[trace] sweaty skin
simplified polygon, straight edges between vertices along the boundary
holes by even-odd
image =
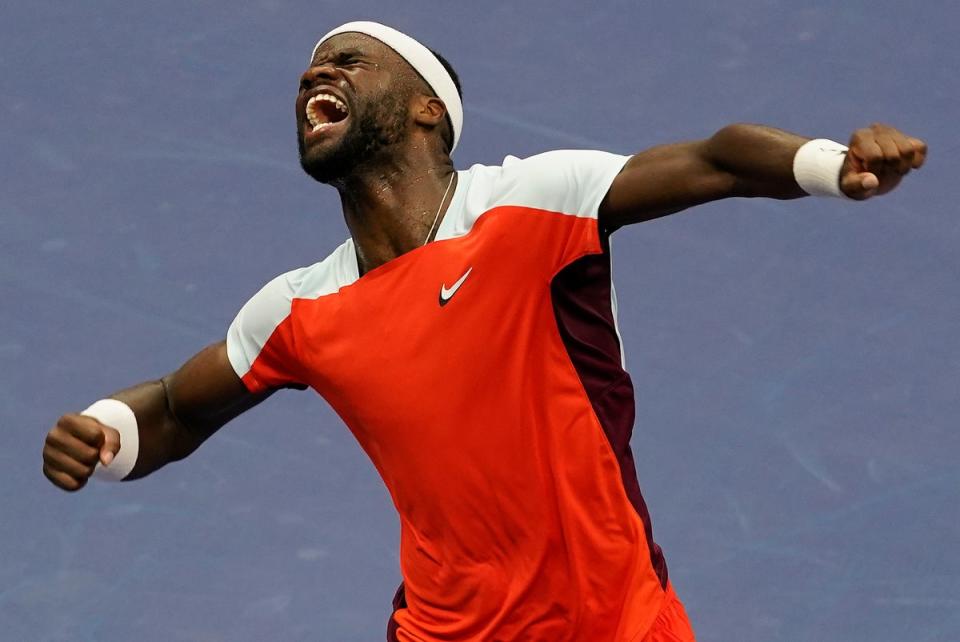
[[[445,107],[407,63],[389,47],[367,36],[349,33],[333,37],[318,48],[312,66],[302,75],[296,109],[302,167],[310,174],[319,173],[331,177],[327,182],[338,189],[347,226],[356,244],[362,272],[366,272],[423,244],[454,170],[445,136],[448,131]],[[333,94],[345,102],[351,111],[346,124],[329,133],[312,134],[304,113],[308,98],[319,93]],[[340,152],[344,146],[356,148],[362,120],[370,113],[379,111],[385,120],[402,129],[398,133],[383,127],[379,133],[389,142],[379,145],[367,140],[360,155],[344,161]],[[398,114],[384,113],[383,103],[397,104]]]
[[[525,387],[501,386],[495,395],[477,397],[472,373],[461,379],[459,363],[478,362],[479,374],[532,372],[531,380],[551,382],[553,357],[566,347],[541,340],[558,329],[545,306],[564,301],[564,287],[541,293],[546,272],[530,272],[533,295],[511,299],[531,307],[498,336],[482,332],[503,299],[484,298],[454,324],[458,303],[444,309],[446,321],[414,330],[425,312],[393,282],[368,278],[381,289],[343,288],[354,297],[344,308],[357,314],[340,317],[338,297],[313,297],[298,288],[280,296],[280,304],[315,305],[308,331],[292,336],[293,307],[280,309],[281,325],[269,325],[245,308],[236,318],[248,320],[246,331],[231,325],[230,354],[252,353],[243,382],[236,374],[224,341],[207,347],[169,376],[115,393],[137,416],[140,446],[131,480],[189,455],[226,422],[269,397],[276,387],[306,380],[338,408],[358,409],[359,414],[340,413],[383,474],[405,526],[401,554],[404,578],[388,628],[388,640],[419,632],[424,639],[517,638],[536,627],[544,640],[576,623],[564,638],[639,639],[694,639],[688,620],[670,586],[642,499],[627,494],[625,472],[634,473],[629,451],[615,457],[593,398],[581,398],[584,381],[570,374],[575,363],[563,362],[563,375],[540,389],[541,404],[531,404]],[[301,166],[310,177],[337,188],[361,275],[423,245],[447,207],[446,193],[457,179],[449,154],[452,132],[444,104],[396,52],[372,38],[350,32],[322,43],[300,81],[295,110]],[[805,196],[793,177],[793,159],[806,138],[759,125],[730,125],[705,140],[656,147],[610,165],[579,211],[587,217],[568,217],[585,238],[569,246],[565,267],[583,251],[597,251],[603,232],[733,196],[790,199]],[[885,125],[873,125],[853,133],[837,185],[851,198],[862,200],[894,189],[906,173],[924,164],[926,145]],[[43,453],[45,476],[69,492],[84,487],[98,461],[107,465],[121,448],[119,431],[92,418],[68,413],[49,431]],[[382,312],[406,315],[409,346],[421,345],[424,336],[434,340],[445,326],[476,339],[452,370],[439,363],[410,358],[414,350],[362,361],[362,350],[333,348],[365,346],[362,318],[383,318]],[[463,423],[463,403],[451,402],[429,423],[414,396],[407,410],[392,383],[407,380],[406,393],[445,385],[447,398],[470,397],[474,424],[458,434],[489,436],[489,425],[533,440],[452,443],[450,425]],[[539,227],[526,227],[525,216],[489,216],[490,239],[547,239],[540,244],[511,247],[512,256],[523,261],[566,244]],[[535,490],[516,494],[512,517],[490,532],[525,534],[526,549],[515,536],[478,538],[504,485]],[[573,163],[568,159],[527,169],[519,183],[537,185],[540,192],[562,198],[579,191],[539,183],[562,173]],[[451,469],[421,464],[411,432],[425,439],[430,453],[447,452]],[[440,289],[438,306],[445,306],[473,269],[464,264]],[[604,284],[583,279],[575,295],[596,296],[609,286],[609,272]],[[283,369],[323,361],[310,377],[284,376]],[[530,453],[557,453],[572,439],[568,459],[551,456],[530,467]],[[483,509],[465,508],[467,528],[449,529],[461,519],[453,510],[471,498]],[[632,422],[632,388],[629,407],[613,404],[605,415]],[[460,261],[460,250],[439,242],[420,253],[448,253]],[[511,263],[490,282],[508,283],[519,275]],[[477,456],[470,475],[457,456],[465,451]],[[339,265],[355,276],[349,242]],[[613,388],[608,379],[588,379],[603,396]],[[307,357],[283,347],[284,338],[313,352]],[[519,483],[514,472],[533,468],[541,473]],[[323,320],[341,318],[336,332],[322,329]],[[461,203],[450,215],[455,220],[471,210]],[[356,428],[377,415],[366,437]],[[266,325],[269,339],[247,341]],[[500,414],[473,413],[474,408],[501,408]],[[468,602],[480,604],[472,615],[459,609]],[[378,301],[387,301],[380,311],[362,314]],[[629,377],[619,368],[615,374],[630,389]],[[353,382],[353,391],[338,392],[335,386]],[[538,201],[550,215],[557,203]],[[488,565],[490,552],[508,555]],[[371,404],[370,390],[386,390]],[[545,505],[554,510],[531,519]]]
[[[444,106],[411,67],[391,49],[371,37],[351,33],[334,36],[319,48],[311,65],[301,77],[296,104],[297,133],[302,166],[309,175],[338,189],[344,216],[356,247],[361,272],[369,271],[423,244],[439,206],[441,218],[447,203],[440,202],[455,170],[449,155],[450,129]],[[635,154],[614,181],[599,210],[600,224],[607,230],[664,216],[699,204],[731,197],[799,198],[805,195],[793,179],[792,160],[806,138],[761,125],[736,124],[725,127],[707,139],[660,146]],[[223,340],[202,350],[171,374],[115,393],[112,397],[130,405],[138,420],[141,450],[129,480],[143,477],[171,462],[185,458],[225,423],[270,396],[250,394],[229,363]],[[874,124],[852,133],[840,180],[841,190],[852,199],[863,200],[892,191],[909,171],[922,167],[928,150],[925,143],[886,125]],[[43,449],[43,472],[54,485],[68,492],[84,487],[98,460],[107,464],[122,445],[117,431],[89,417],[66,413],[47,434]],[[320,93],[333,94],[347,106],[349,114],[342,124],[314,133],[304,113],[310,97]]]

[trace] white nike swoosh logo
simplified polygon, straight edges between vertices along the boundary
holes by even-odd
[[[463,284],[472,271],[472,266],[448,289],[443,283],[442,285],[439,297],[439,302],[440,306],[444,306],[453,296]]]

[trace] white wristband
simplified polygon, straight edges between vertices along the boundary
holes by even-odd
[[[793,171],[796,182],[807,193],[814,196],[833,196],[843,198],[849,198],[841,191],[839,182],[841,169],[843,165],[848,147],[827,139],[815,139],[809,141],[801,146],[794,157],[793,166]]]
[[[93,404],[80,414],[97,419],[100,423],[115,429],[120,433],[120,449],[107,467],[98,462],[93,475],[104,480],[119,481],[125,478],[134,468],[139,453],[139,434],[137,420],[133,410],[124,402],[114,399],[102,399]]]

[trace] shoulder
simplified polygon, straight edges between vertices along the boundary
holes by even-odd
[[[521,159],[513,156],[507,156],[500,166],[474,166],[467,172],[470,177],[470,196],[487,201],[486,209],[505,205],[541,209],[583,216],[595,216],[597,207],[614,179],[630,157],[597,150],[555,150]]]
[[[298,268],[279,275],[269,281],[243,305],[229,328],[227,342],[231,360],[235,360],[242,346],[245,352],[256,352],[291,314],[294,300],[314,298],[334,293],[357,279],[355,254],[352,241],[348,239],[323,260],[310,266]]]
[[[566,150],[553,150],[522,158],[511,155],[505,156],[500,165],[475,164],[466,173],[470,175],[491,180],[504,180],[535,179],[545,177],[555,173],[608,171],[612,168],[620,169],[631,157],[600,150]]]
[[[515,174],[519,176],[554,171],[564,172],[575,171],[603,171],[609,169],[611,165],[621,167],[629,157],[605,151],[580,149],[576,150],[552,150],[524,158],[509,156],[504,158],[502,165],[503,170],[508,174]]]
[[[264,285],[248,302],[245,308],[252,307],[271,309],[276,314],[284,314],[289,311],[293,300],[315,298],[333,293],[356,280],[356,263],[352,240],[347,240],[323,260],[312,265],[295,269],[276,276]]]

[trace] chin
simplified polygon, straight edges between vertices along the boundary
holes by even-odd
[[[328,184],[334,183],[345,177],[346,173],[342,164],[331,163],[323,159],[312,157],[305,157],[301,156],[300,163],[301,167],[308,176],[321,183]]]
[[[345,150],[341,140],[335,145],[320,145],[315,143],[307,147],[302,136],[299,136],[299,157],[301,167],[307,175],[322,183],[331,183],[346,175],[345,169],[351,167],[352,163],[344,162]]]
[[[307,174],[319,182],[327,184],[336,183],[354,174],[360,168],[370,168],[385,158],[389,158],[406,139],[407,133],[404,128],[403,113],[392,118],[375,115],[365,118],[350,119],[346,127],[315,136],[300,130],[298,138],[301,166]]]

